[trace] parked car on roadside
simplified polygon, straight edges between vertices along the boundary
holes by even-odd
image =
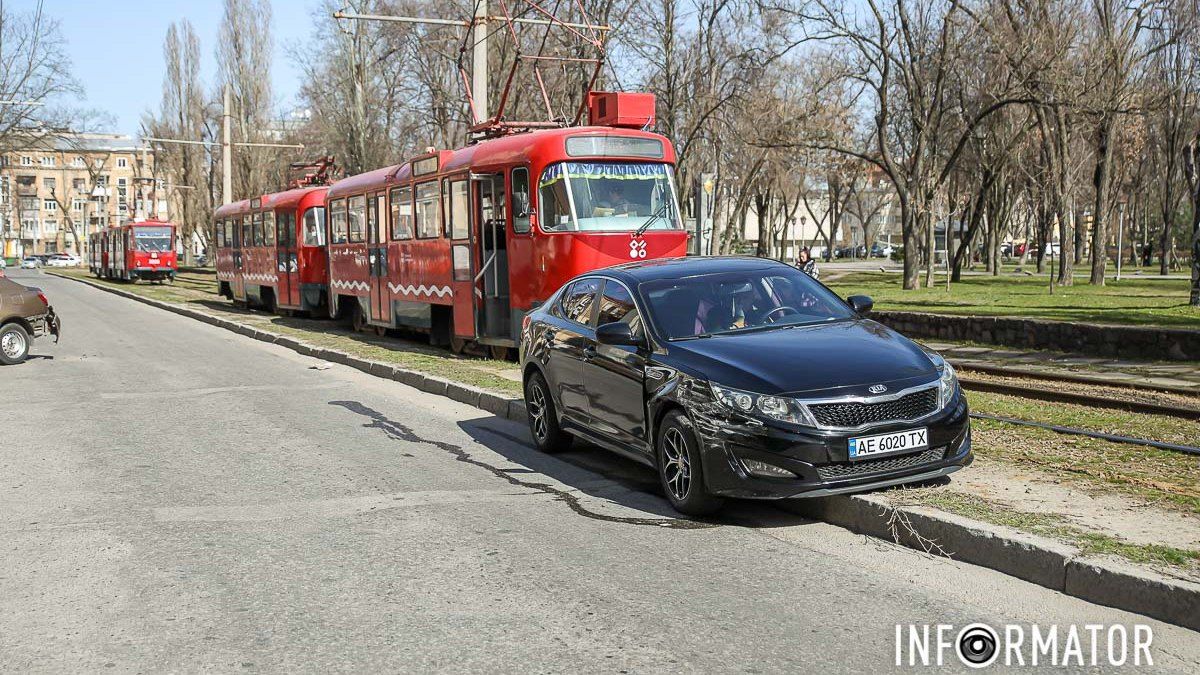
[[[20,266],[21,269],[36,269],[43,266],[41,259],[33,256],[29,256],[22,259]]]
[[[887,243],[876,242],[872,245],[870,253],[871,257],[882,258],[888,258],[891,256],[894,249],[891,245]]]
[[[77,266],[81,263],[81,259],[76,256],[68,254],[56,254],[50,256],[46,263],[46,266],[51,267],[72,267]]]
[[[952,367],[941,357],[865,316],[872,306],[870,298],[855,295],[845,300],[795,268],[775,261],[750,258],[691,258],[632,263],[588,273],[572,280],[523,320],[520,360],[530,429],[537,448],[550,453],[568,447],[574,437],[584,438],[655,468],[666,496],[677,510],[695,516],[715,511],[726,497],[767,499],[838,494],[931,479],[956,471],[972,461],[969,411]]]
[[[33,339],[49,333],[57,338],[60,333],[61,323],[45,295],[38,289],[22,285],[7,277],[0,276],[0,363],[7,365],[16,365],[26,360]]]

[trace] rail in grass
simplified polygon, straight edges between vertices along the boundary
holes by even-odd
[[[488,139],[457,149],[428,152],[402,163],[342,179],[328,187],[266,195],[223,207],[216,212],[217,266],[221,293],[234,300],[269,308],[300,309],[349,319],[358,330],[409,329],[428,333],[431,342],[460,351],[470,344],[488,346],[497,357],[517,345],[523,316],[576,274],[624,262],[685,255],[687,243],[676,198],[674,150],[666,137],[642,130],[653,121],[653,99],[643,95],[592,93],[589,126],[529,130]],[[309,224],[322,227],[321,238],[308,236]]]
[[[144,220],[111,227],[89,235],[89,269],[95,277],[135,282],[139,280],[156,281],[173,281],[178,271],[178,261],[175,246],[177,226],[171,222],[155,220]]]

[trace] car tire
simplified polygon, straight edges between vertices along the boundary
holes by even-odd
[[[716,512],[723,506],[724,500],[708,492],[703,471],[703,464],[697,438],[691,420],[678,409],[667,414],[660,427],[657,440],[656,462],[662,488],[672,506],[681,513],[691,516],[705,516]]]
[[[31,339],[27,331],[20,324],[11,323],[0,327],[0,363],[7,365],[18,365],[27,359],[31,343]]]
[[[542,452],[552,454],[568,450],[573,441],[573,437],[562,429],[559,424],[551,391],[543,375],[536,371],[528,380],[525,387],[525,401],[529,426],[536,448]]]

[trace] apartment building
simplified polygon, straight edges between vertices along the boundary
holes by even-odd
[[[154,154],[125,135],[82,133],[76,134],[40,133],[31,134],[0,154],[0,254],[10,257],[60,252],[74,253],[86,257],[88,234],[130,219],[165,216],[167,206],[162,184],[154,179]]]

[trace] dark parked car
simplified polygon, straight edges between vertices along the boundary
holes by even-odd
[[[968,407],[951,366],[938,356],[863,315],[871,309],[871,299],[856,295],[845,301],[802,272],[778,262],[753,258],[697,258],[640,262],[601,270],[576,278],[524,319],[521,356],[530,429],[538,449],[549,452],[565,449],[576,435],[656,468],[668,499],[682,513],[698,515],[719,509],[722,497],[765,498],[829,495],[929,479],[950,473],[972,462]]]
[[[0,363],[7,365],[19,364],[27,359],[32,339],[50,333],[57,338],[60,330],[60,321],[43,293],[39,289],[23,286],[0,273]]]

